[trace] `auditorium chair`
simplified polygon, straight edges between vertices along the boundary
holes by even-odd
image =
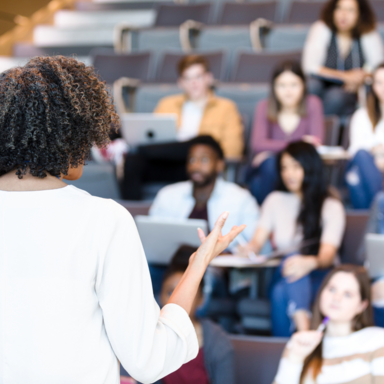
[[[283,338],[264,337],[246,336],[230,335],[230,339],[233,344],[235,355],[236,383],[247,384],[271,384],[274,380],[282,353],[288,340]]]
[[[23,57],[46,56],[58,55],[69,56],[75,56],[79,59],[86,58],[90,55],[91,51],[95,49],[95,45],[81,45],[59,46],[36,46],[32,43],[26,42],[19,42],[13,45],[13,57]],[[110,49],[113,47],[106,45],[104,46],[99,46],[99,48]]]
[[[371,5],[374,11],[377,22],[384,22],[384,2],[381,0],[371,0]]]
[[[134,112],[139,113],[152,113],[160,100],[160,99],[167,96],[181,93],[180,89],[178,88],[176,84],[161,84],[157,85],[151,84],[143,84],[137,89],[135,97],[135,101]]]
[[[340,130],[340,120],[338,116],[334,115],[330,116],[325,116],[325,134],[324,143],[322,144],[329,146],[336,146],[339,144]]]
[[[163,55],[157,70],[157,74],[155,79],[157,82],[170,83],[175,83],[178,79],[177,66],[179,62],[185,55],[185,53],[173,53],[167,52],[163,54]],[[215,79],[221,81],[225,80],[225,53],[221,51],[214,52],[194,52],[194,54],[200,54],[206,58],[208,62],[212,73]]]
[[[287,60],[295,60],[300,61],[301,57],[301,51],[290,51],[288,52],[274,52],[260,53],[240,52],[235,65],[232,69],[230,80],[234,82],[245,83],[264,83],[270,81],[275,66],[282,61]]]
[[[223,5],[221,14],[219,17],[218,23],[222,25],[242,25],[249,24],[259,18],[263,18],[274,22],[276,18],[277,2],[273,1],[265,1],[267,2],[243,3],[238,3],[228,2]]]
[[[123,54],[117,54],[110,50],[95,49],[95,50],[91,52],[92,61],[96,71],[107,84],[112,84],[121,77],[134,78],[145,82],[149,80],[151,54],[150,52],[146,52]]]
[[[211,4],[209,3],[203,3],[199,4],[160,4],[157,8],[157,14],[154,25],[157,27],[174,26],[178,26],[188,20],[194,20],[194,21],[206,24],[209,23],[210,18]]]
[[[310,1],[296,0],[291,3],[290,8],[287,19],[284,23],[297,24],[311,24],[318,20],[319,20],[321,11],[324,5],[324,1]]]
[[[346,227],[344,236],[342,244],[340,250],[340,257],[342,263],[362,265],[365,260],[362,260],[360,252],[366,229],[369,217],[369,211],[363,210],[349,210],[346,214]]]
[[[309,30],[309,25],[289,25],[283,24],[281,25],[275,25],[265,34],[264,41],[264,47],[265,51],[273,51],[302,50]]]

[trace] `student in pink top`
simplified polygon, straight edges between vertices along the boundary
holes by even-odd
[[[321,144],[324,136],[324,120],[322,103],[318,97],[311,95],[307,95],[305,77],[299,63],[294,61],[284,61],[276,67],[272,77],[270,98],[260,102],[256,108],[251,140],[251,145],[253,157],[252,168],[249,177],[250,190],[257,200],[261,204],[269,193],[273,191],[277,180],[277,170],[275,154],[285,148],[288,143],[299,140],[303,140],[315,145]]]

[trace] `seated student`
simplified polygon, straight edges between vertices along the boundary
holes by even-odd
[[[315,22],[311,27],[304,46],[302,59],[303,69],[307,75],[312,75],[309,82],[309,91],[323,99],[325,115],[347,115],[353,113],[356,105],[358,88],[362,85],[369,74],[384,58],[383,42],[376,28],[375,15],[368,0],[328,0],[324,7],[319,21]]]
[[[125,159],[124,172],[124,180],[122,184],[123,199],[136,200],[142,198],[142,184],[147,181],[158,182],[174,182],[186,180],[185,168],[186,154],[189,145],[186,141],[200,135],[209,135],[215,138],[220,144],[226,158],[240,157],[243,153],[243,128],[240,116],[235,104],[230,100],[216,96],[211,89],[213,77],[209,70],[208,60],[201,56],[194,55],[184,57],[178,65],[179,79],[178,83],[184,94],[165,97],[159,103],[154,112],[161,114],[177,114],[178,136],[179,142],[140,146],[136,154],[128,154]]]
[[[352,204],[355,209],[368,209],[377,193],[383,189],[384,155],[384,122],[383,118],[384,98],[384,63],[377,67],[373,74],[373,81],[372,88],[368,97],[366,108],[361,108],[353,114],[350,124],[350,146],[348,150],[353,157],[352,161],[349,163],[346,174],[346,181],[349,189],[350,197]]]
[[[277,65],[272,76],[270,96],[268,100],[263,100],[258,104],[255,114],[251,141],[252,151],[254,158],[252,163],[253,167],[250,177],[250,189],[260,205],[269,193],[273,191],[278,179],[275,154],[283,149],[291,141],[304,140],[315,145],[321,144],[324,137],[324,120],[322,102],[315,96],[306,94],[306,80],[299,63],[292,61],[285,61]]]
[[[271,292],[272,329],[273,335],[285,337],[290,335],[294,329],[305,330],[309,328],[310,312],[310,306],[321,282],[328,270],[334,263],[337,252],[342,240],[345,226],[345,212],[341,201],[332,195],[324,180],[323,163],[315,148],[310,144],[303,142],[295,142],[290,144],[278,156],[279,178],[277,190],[269,195],[263,204],[261,210],[261,215],[256,232],[248,246],[239,250],[247,254],[250,250],[258,253],[268,239],[272,236],[272,241],[277,249],[288,254],[275,276]],[[301,251],[292,254],[294,246]]]
[[[234,350],[226,333],[217,325],[207,319],[199,319],[194,315],[198,306],[201,305],[203,299],[202,290],[202,284],[200,288],[195,300],[190,316],[197,335],[200,349],[198,355],[195,359],[184,365],[177,371],[163,378],[159,384],[206,384],[210,383],[215,384],[235,384]],[[163,305],[168,301],[170,296],[182,277],[184,272],[189,264],[176,263],[171,265],[165,273],[162,286],[160,299]]]
[[[199,136],[191,140],[187,158],[187,173],[190,180],[166,186],[159,191],[149,211],[150,216],[173,218],[190,218],[207,220],[211,229],[222,211],[229,211],[230,215],[223,229],[224,233],[235,225],[246,224],[246,228],[242,234],[246,239],[250,240],[256,228],[259,212],[258,204],[249,192],[234,183],[225,181],[220,176],[224,169],[224,155],[220,145],[216,140],[209,136]]]
[[[294,334],[288,343],[281,360],[274,384],[293,384],[316,383],[328,384],[355,383],[378,383],[384,381],[384,365],[383,361],[384,339],[384,329],[377,327],[373,327],[370,298],[370,283],[368,275],[363,267],[348,265],[341,265],[329,273],[324,280],[313,308],[312,331],[305,331]],[[317,329],[326,317],[329,319],[324,332]]]
[[[177,115],[178,123],[178,140],[183,141],[191,139],[199,135],[208,135],[213,137],[222,147],[225,157],[237,157],[243,155],[243,128],[240,115],[235,104],[230,100],[216,96],[211,89],[213,82],[213,76],[209,69],[209,65],[207,61],[203,56],[195,55],[190,55],[183,58],[178,64],[178,68],[179,79],[178,84],[183,91],[183,94],[169,96],[164,98],[160,101],[155,109],[154,113],[167,114],[173,113]]]

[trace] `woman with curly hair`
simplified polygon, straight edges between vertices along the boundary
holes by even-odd
[[[323,100],[325,114],[347,115],[353,113],[356,105],[356,93],[369,74],[384,58],[383,42],[376,28],[375,15],[368,0],[328,0],[323,7],[320,19],[311,26],[303,51],[303,69],[306,74],[311,76],[308,83],[309,92],[316,95]]]
[[[112,125],[118,126],[118,119],[105,84],[99,80],[92,69],[73,59],[58,56],[34,58],[22,68],[15,68],[0,75],[0,383],[32,382],[41,384],[64,383],[78,384],[119,383],[118,359],[133,377],[144,383],[154,382],[174,371],[197,355],[198,343],[194,328],[188,316],[205,269],[213,257],[226,248],[243,227],[234,228],[227,236],[220,235],[228,213],[223,214],[209,236],[199,233],[203,244],[190,259],[189,267],[167,304],[160,310],[154,299],[146,259],[133,219],[125,209],[113,201],[97,198],[62,181],[79,178],[93,145],[104,146],[108,141],[108,133]]]

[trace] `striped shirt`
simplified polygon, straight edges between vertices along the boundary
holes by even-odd
[[[322,369],[316,380],[317,384],[336,384],[340,383],[347,384],[384,384],[384,329],[377,327],[368,327],[344,337],[329,337],[325,336],[323,340],[323,362]],[[274,383],[277,384],[298,384],[300,380],[303,364],[294,363],[288,360],[287,355],[287,350],[285,350],[282,357]],[[304,381],[304,384],[314,383],[312,375],[308,374]]]

